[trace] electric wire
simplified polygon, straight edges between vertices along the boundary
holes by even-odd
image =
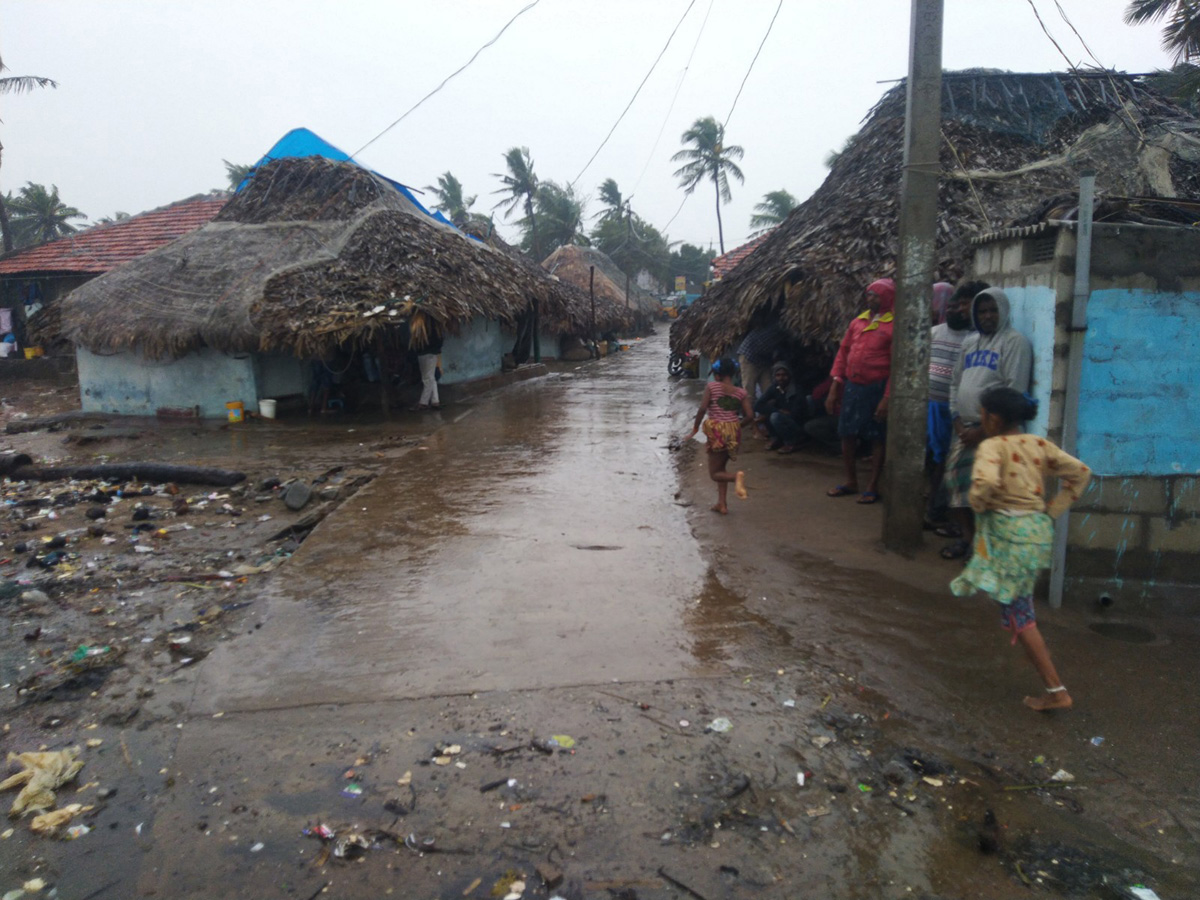
[[[666,43],[654,61],[649,70],[638,86],[630,100],[594,153],[575,178],[569,183],[569,187],[573,187],[587,170],[606,144],[634,102],[668,48],[678,30],[694,5],[696,0],[691,0],[668,38]]]
[[[727,127],[729,121],[735,109],[747,80],[772,30],[783,4],[783,0],[779,0],[779,2],[761,42],[743,78],[728,114],[725,118],[722,128]]]
[[[448,76],[436,87],[422,98],[382,131],[349,156],[353,158],[382,137],[418,108],[427,100],[442,89],[448,82],[470,66],[483,51],[497,42],[509,27],[523,14],[538,5],[542,0],[532,0],[509,19],[496,35],[478,49],[468,61]]]
[[[689,71],[691,63],[703,34],[713,6],[714,0],[709,0],[709,5],[695,42],[676,87],[675,91],[651,150],[632,190],[631,196],[635,193],[643,178],[653,158],[671,115],[683,84]]]

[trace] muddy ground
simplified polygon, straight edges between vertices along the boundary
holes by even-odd
[[[955,571],[930,548],[909,561],[878,548],[880,510],[824,497],[838,463],[816,450],[782,457],[751,441],[743,457],[752,496],[715,517],[700,444],[668,449],[695,409],[700,383],[667,379],[663,336],[600,362],[554,366],[551,374],[423,417],[294,419],[229,426],[108,420],[5,436],[3,447],[48,461],[147,460],[239,468],[248,478],[233,489],[187,485],[4,483],[0,665],[0,751],[82,748],[83,768],[56,801],[86,807],[53,838],[32,834],[28,815],[0,828],[0,895],[38,878],[61,897],[644,897],[1128,897],[1135,883],[1176,898],[1200,894],[1195,667],[1200,646],[1195,620],[1097,606],[1085,596],[1042,614],[1043,629],[1078,706],[1067,714],[1035,715],[1019,702],[1037,683],[984,601],[955,601],[944,587]],[[5,385],[2,412],[11,423],[77,406],[72,389]],[[296,512],[281,500],[292,481],[310,486],[314,497]]]

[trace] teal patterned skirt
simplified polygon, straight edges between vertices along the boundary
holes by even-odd
[[[972,558],[961,574],[950,583],[951,590],[957,596],[968,596],[978,591],[983,591],[1002,604],[1011,604],[1015,599],[1032,595],[1040,571],[1050,566],[1053,525],[1051,518],[1044,513],[1010,516],[992,510],[976,516],[976,533]]]

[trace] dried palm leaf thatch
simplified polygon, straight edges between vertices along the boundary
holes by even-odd
[[[205,346],[229,352],[280,351],[307,357],[324,355],[343,342],[373,343],[384,331],[402,326],[417,310],[452,333],[476,315],[511,323],[534,299],[548,306],[572,302],[559,284],[538,271],[425,216],[389,183],[354,165],[313,157],[277,160],[263,167],[214,222],[80,287],[62,299],[63,329],[68,338],[94,351],[110,353],[139,348],[148,358],[176,357]]]
[[[659,304],[652,295],[638,287],[628,275],[618,267],[614,261],[600,250],[573,245],[564,245],[556,249],[541,265],[560,279],[576,286],[586,293],[589,289],[590,268],[596,267],[595,292],[598,302],[601,297],[615,305],[628,309],[644,317],[654,317],[659,309]],[[627,298],[625,286],[629,281],[629,293]]]
[[[1140,77],[1105,71],[1029,75],[972,70],[944,75],[937,245],[939,262],[929,281],[958,279],[969,265],[971,238],[1018,222],[1049,200],[1075,192],[1081,172],[1095,170],[1100,197],[1200,197],[1200,123],[1179,106],[1161,96]],[[901,83],[885,94],[846,149],[839,154],[822,186],[672,326],[672,347],[695,348],[713,356],[738,342],[759,310],[771,311],[801,344],[825,351],[840,338],[852,316],[861,311],[862,291],[872,279],[895,274],[906,87]]]
[[[538,313],[542,331],[570,337],[586,337],[592,334],[592,306],[585,281],[581,287],[568,279],[560,278],[534,262],[517,248],[507,243],[485,222],[472,221],[463,226],[464,233],[477,238],[512,258],[533,277],[550,278],[560,289],[539,305]],[[611,298],[597,298],[595,305],[595,329],[601,333],[610,332],[627,333],[635,330],[637,326],[635,311],[625,307],[623,300],[619,304]]]

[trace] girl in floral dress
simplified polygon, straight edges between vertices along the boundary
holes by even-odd
[[[1002,606],[1001,625],[1013,633],[1013,643],[1020,643],[1045,684],[1045,696],[1024,698],[1025,705],[1040,711],[1070,708],[1073,702],[1057,673],[1036,623],[1032,595],[1040,571],[1049,567],[1054,519],[1078,500],[1090,480],[1090,468],[1046,439],[1023,433],[1023,425],[1036,415],[1037,401],[1010,388],[993,388],[981,397],[981,422],[987,437],[979,446],[973,468],[968,501],[978,517],[973,556],[963,572],[950,585],[956,596],[968,596],[977,591],[986,592]],[[1046,481],[1057,477],[1060,488],[1048,503],[1045,496]]]
[[[715,379],[708,382],[689,439],[700,431],[702,421],[707,443],[707,458],[710,478],[718,485],[718,502],[711,509],[724,516],[728,511],[726,499],[728,484],[733,481],[737,497],[747,499],[743,470],[730,475],[726,470],[727,462],[736,459],[740,443],[742,425],[752,424],[753,412],[748,392],[733,385],[733,379],[738,370],[738,362],[728,358],[722,358],[713,363],[711,371]]]

